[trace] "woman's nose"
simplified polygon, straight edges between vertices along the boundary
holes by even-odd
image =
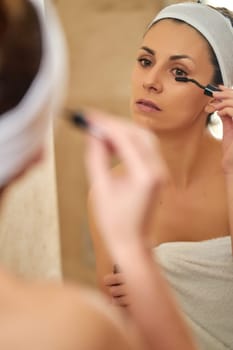
[[[148,72],[143,82],[143,88],[150,91],[150,92],[154,92],[158,93],[162,91],[163,87],[162,89],[161,73],[156,70],[150,70],[152,71]]]

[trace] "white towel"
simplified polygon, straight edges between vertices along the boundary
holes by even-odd
[[[199,242],[174,242],[164,243],[154,249],[158,260],[166,276],[195,335],[201,350],[214,350],[233,349],[233,260],[231,248],[231,238],[228,236]]]
[[[42,55],[39,69],[33,81],[20,102],[13,108],[7,111],[0,116],[0,162],[1,166],[0,173],[0,187],[4,186],[13,178],[21,172],[42,148],[51,130],[51,121],[58,113],[65,97],[66,85],[67,61],[66,42],[56,14],[52,6],[48,0],[46,3],[46,15],[37,0],[29,0],[33,5],[37,15],[41,29],[42,49]]]

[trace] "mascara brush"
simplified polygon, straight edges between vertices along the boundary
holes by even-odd
[[[204,90],[204,94],[211,97],[213,96],[213,92],[216,91],[221,91],[220,89],[213,85],[209,84],[205,86],[201,84],[197,81],[194,79],[193,79],[186,77],[175,77],[175,80],[179,82],[191,82],[193,83],[200,88]]]
[[[106,139],[105,138],[103,132],[95,125],[94,125],[91,123],[89,121],[85,116],[83,112],[77,111],[67,111],[66,115],[66,119],[68,119],[73,125],[86,132],[100,140]]]
[[[65,119],[75,127],[83,131],[99,140],[104,143],[108,150],[110,154],[114,155],[115,154],[115,150],[114,146],[111,141],[106,135],[104,131],[100,126],[92,122],[90,122],[83,112],[78,110],[79,111],[74,111],[66,110],[66,115]]]

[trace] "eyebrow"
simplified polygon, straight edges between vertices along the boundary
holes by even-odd
[[[188,59],[193,61],[193,60],[190,56],[186,55],[173,55],[174,56],[170,56],[169,60],[170,58],[171,61],[183,59]]]
[[[145,46],[142,46],[141,49],[149,53],[154,56],[155,56],[155,51]]]
[[[189,56],[187,55],[173,55],[169,57],[169,60],[173,61],[183,59],[188,59],[192,61],[194,60]],[[150,47],[142,46],[141,49],[145,51],[154,56],[155,56],[155,51],[149,48]]]

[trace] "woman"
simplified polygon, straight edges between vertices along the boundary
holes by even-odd
[[[204,349],[222,349],[233,344],[233,326],[230,309],[233,305],[232,288],[233,287],[231,238],[233,234],[232,196],[233,158],[233,128],[232,124],[233,110],[233,67],[232,63],[233,47],[233,30],[229,19],[215,9],[196,3],[182,3],[167,7],[160,12],[148,27],[139,50],[132,77],[132,88],[131,109],[133,118],[139,125],[156,133],[160,142],[162,154],[169,170],[169,181],[154,198],[154,205],[149,227],[145,234],[148,244],[157,255],[188,319]],[[96,253],[97,271],[99,282],[103,290],[114,299],[115,304],[131,306],[132,302],[125,290],[124,271],[120,261],[113,261],[109,258],[107,250],[101,240],[93,216],[91,220],[91,229]],[[223,122],[224,135],[222,142],[213,138],[206,126],[210,115],[217,110]],[[217,86],[221,83],[219,92],[214,92],[212,97],[203,94],[203,90],[190,82],[178,82],[175,78],[192,78],[205,86],[211,83]],[[112,274],[114,264],[118,265],[119,274]],[[125,170],[120,167],[116,171],[116,175]]]
[[[18,179],[41,159],[48,130],[51,126],[51,116],[57,113],[60,103],[61,94],[58,90],[65,82],[64,78],[66,69],[64,40],[55,16],[48,3],[47,16],[45,17],[37,1],[15,0],[0,1],[0,46],[1,58],[0,73],[1,79],[0,114],[0,194],[1,206],[4,205],[4,196],[12,183]],[[100,296],[70,284],[63,285],[59,283],[28,282],[17,278],[0,266],[0,348],[5,350],[16,349],[72,350],[79,349],[107,349],[109,342],[113,342],[113,348],[129,350],[138,347],[135,343],[136,335],[131,338],[131,329],[127,338],[123,328],[124,320],[112,311],[111,316],[104,311],[105,303]]]
[[[127,320],[114,309],[109,309],[103,297],[86,289],[69,284],[44,283],[40,282],[33,283],[16,278],[0,267],[0,348],[6,350],[18,349],[69,350],[83,349],[100,350],[110,349],[117,350],[134,350],[171,349],[176,342],[176,350],[196,349],[185,323],[179,312],[167,286],[150,256],[144,255],[144,246],[140,243],[140,250],[132,252],[140,263],[142,276],[152,283],[146,294],[150,296],[154,289],[159,291],[157,300],[144,309],[140,303],[140,296],[134,293],[136,281],[127,256],[122,253],[121,245],[125,243],[122,238],[117,247],[114,243],[116,235],[112,224],[116,217],[116,213],[110,209],[109,202],[114,187],[107,183],[105,179],[111,180],[111,172],[106,162],[109,156],[109,146],[123,160],[129,171],[128,176],[121,179],[121,184],[128,188],[132,186],[125,198],[128,202],[137,201],[141,221],[150,207],[150,194],[152,189],[159,188],[165,171],[158,149],[154,147],[151,137],[148,132],[144,132],[137,127],[104,118],[98,114],[99,126],[104,132],[104,140],[89,140],[89,150],[87,160],[90,178],[98,179],[95,189],[96,200],[101,208],[107,205],[108,221],[105,220],[105,212],[99,212],[99,219],[105,233],[105,238],[113,255],[124,257],[125,270],[129,270],[129,294],[136,300],[135,317]],[[2,206],[3,194],[8,187],[34,164],[40,160],[46,136],[51,124],[51,117],[59,107],[61,95],[57,88],[64,86],[65,60],[65,47],[56,18],[48,4],[46,19],[41,11],[36,0],[6,0],[0,2],[0,46],[1,56],[0,75],[2,79],[0,105],[0,196]],[[118,212],[118,221],[129,235],[129,239],[135,247],[141,236],[137,219],[131,230],[126,224],[121,211],[122,203],[122,192],[118,191],[115,202],[115,208]],[[157,305],[161,306],[160,315],[164,320],[163,324],[157,323],[157,333],[151,332],[151,326],[147,322],[152,310],[157,310]],[[171,338],[161,337],[168,324],[171,328]],[[138,142],[137,150],[128,140],[129,135]],[[146,159],[140,155],[146,150],[151,156]],[[141,193],[147,193],[143,202],[138,200]],[[150,161],[157,159],[156,170]],[[162,286],[159,290],[156,285],[157,281]],[[134,235],[137,227],[138,236]],[[104,191],[105,199],[101,198]],[[154,281],[150,276],[157,277]]]

